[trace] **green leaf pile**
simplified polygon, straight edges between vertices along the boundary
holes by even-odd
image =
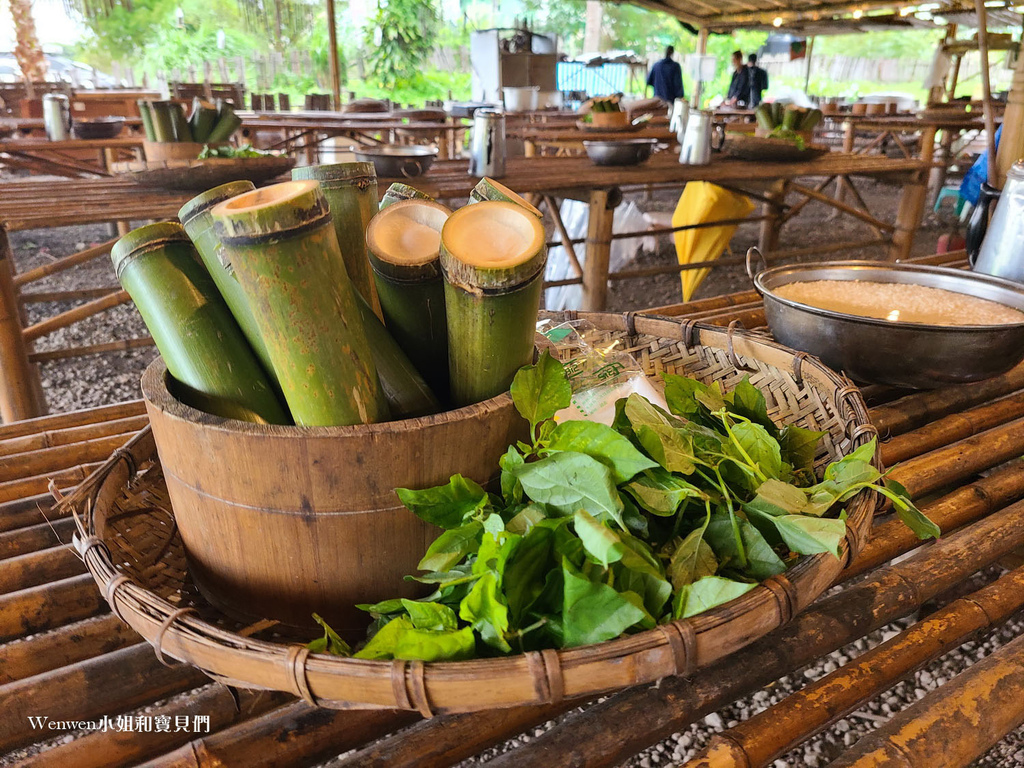
[[[515,405],[531,427],[532,444],[512,445],[500,460],[500,494],[491,494],[471,480],[455,474],[447,485],[421,490],[398,489],[399,498],[414,514],[444,530],[423,556],[415,579],[435,590],[422,600],[395,599],[361,607],[372,617],[369,640],[354,656],[367,659],[454,660],[597,643],[702,612],[743,595],[762,580],[784,571],[802,555],[825,553],[837,556],[847,528],[842,504],[866,488],[889,497],[902,520],[921,538],[938,537],[939,529],[912,504],[905,489],[883,477],[873,464],[874,440],[826,467],[820,481],[815,474],[816,447],[823,433],[772,422],[763,394],[745,378],[730,392],[678,375],[664,374],[667,411],[636,394],[618,402],[613,426],[581,421],[553,422],[553,415],[570,405],[571,390],[560,363],[544,352],[537,364],[521,369],[510,388]],[[316,651],[350,655],[349,647],[318,618],[326,634],[309,646]]]

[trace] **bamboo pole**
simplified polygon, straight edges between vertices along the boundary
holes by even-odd
[[[584,264],[582,309],[586,311],[603,311],[607,302],[610,255],[610,245],[614,222],[614,207],[608,190],[597,189],[591,191],[589,198],[589,207],[588,230]]]
[[[549,732],[487,763],[490,768],[612,768],[642,749],[745,694],[771,682],[919,608],[924,603],[1024,543],[1024,504],[1017,502],[965,530],[939,539],[898,564],[881,568],[862,581],[838,593],[820,599],[786,625],[718,663],[697,672],[692,678],[668,677],[655,686],[638,686],[614,695],[565,720]],[[425,745],[433,765],[453,764],[502,739],[514,737],[525,727],[550,720],[581,704],[578,700],[535,708],[531,718],[519,709],[439,717],[416,726],[409,736],[409,750],[404,749],[405,734],[396,734],[366,750],[353,753],[333,768],[362,768],[362,759],[387,754],[389,768],[419,768],[421,754],[415,748]],[[613,727],[617,723],[630,723],[628,728]]]
[[[36,494],[41,494],[48,490],[52,484],[61,490],[77,484],[85,479],[92,471],[101,466],[102,462],[93,462],[72,468],[35,476],[0,483],[0,503]]]
[[[943,765],[968,765],[1006,735],[1024,723],[1024,698],[1019,694],[1024,686],[1024,637],[1018,637],[897,715],[889,722],[861,739],[852,749],[831,764],[831,768],[867,768],[898,765],[902,768],[926,768]]]
[[[68,743],[55,746],[21,761],[18,768],[129,768],[151,757],[176,748],[189,741],[195,731],[169,729],[165,731],[123,732],[113,730],[93,732]],[[285,703],[291,697],[280,692],[229,688],[218,683],[200,690],[187,699],[147,710],[146,717],[189,718],[190,723],[195,716],[209,716],[209,731],[215,732],[260,715]]]
[[[23,334],[26,341],[33,341],[63,328],[117,306],[128,303],[131,299],[127,291],[117,290],[99,299],[91,301],[39,322],[24,329]]]
[[[29,357],[30,362],[39,363],[97,354],[128,351],[136,349],[154,346],[156,341],[151,337],[141,337],[143,338],[126,339],[54,350],[49,350],[41,352],[30,352]]]
[[[929,171],[933,158],[936,130],[935,126],[926,126],[921,132],[921,168],[913,173],[911,181],[904,186],[897,214],[896,225],[889,254],[890,260],[904,260],[910,256],[913,244],[913,239],[921,221],[927,196]]]
[[[72,665],[83,660],[111,652],[142,642],[140,636],[126,624],[109,612],[16,642],[0,645],[0,685],[31,677]]]
[[[871,420],[883,438],[904,433],[922,426],[934,420],[1024,388],[1024,362],[1005,374],[980,382],[912,394],[881,407],[870,410]]]
[[[52,303],[78,301],[88,299],[102,298],[118,288],[115,286],[102,286],[91,288],[83,288],[75,290],[61,290],[20,292],[18,299],[21,304],[42,303]]]
[[[0,366],[4,374],[0,377],[0,419],[7,423],[42,415],[42,408],[36,397],[32,379],[37,375],[28,360],[29,348],[23,333],[10,246],[6,227],[0,224]]]
[[[306,765],[316,763],[358,746],[417,719],[416,713],[372,710],[333,711],[314,708],[303,702],[297,702],[222,731],[193,741],[178,750],[145,763],[137,768],[220,768],[227,765],[244,766],[248,768],[280,768],[285,765]]]
[[[60,258],[54,261],[26,271],[16,276],[14,282],[16,286],[20,287],[66,270],[94,260],[109,254],[117,239],[113,239],[68,256]]]
[[[760,768],[887,690],[916,669],[957,647],[982,630],[999,625],[1024,606],[1024,568],[1019,568],[971,594],[955,600],[890,640],[868,651],[840,669],[813,682],[774,705],[723,733],[714,735],[708,747],[701,755],[685,764],[683,768]],[[935,734],[940,745],[960,735],[961,726],[952,733]],[[929,752],[935,761],[950,760],[950,755],[939,747]],[[877,744],[879,737],[873,733],[866,739]],[[861,765],[878,765],[874,761],[864,760]],[[946,700],[949,692],[943,691],[940,699]],[[1020,707],[1021,721],[1024,721],[1024,707]],[[869,751],[864,748],[857,748],[861,755]],[[855,760],[846,757],[847,763],[856,764]],[[920,765],[935,765],[939,762],[927,762]],[[900,757],[907,757],[903,751],[897,751]],[[996,740],[1003,734],[992,733]]]
[[[57,470],[70,468],[83,463],[105,460],[114,451],[123,445],[134,436],[135,430],[129,432],[101,437],[81,442],[6,455],[0,463],[0,482],[14,480]]]
[[[50,415],[21,421],[17,423],[0,425],[0,440],[27,435],[46,430],[57,430],[145,414],[145,402],[139,399],[126,402]]]
[[[159,662],[149,644],[138,644],[30,678],[23,679],[0,687],[0,698],[4,703],[4,717],[0,719],[0,751],[10,750],[39,740],[39,731],[32,728],[29,716],[45,715],[54,721],[81,721],[128,711],[142,705],[204,684],[208,679],[200,670],[187,665],[165,666]],[[62,732],[58,729],[46,732],[52,736]]]
[[[880,445],[881,457],[884,465],[889,466],[1017,419],[1024,418],[1024,390],[960,413],[950,415],[935,421],[910,433],[906,433]]]
[[[56,627],[93,616],[108,610],[107,604],[90,574],[81,574],[46,584],[0,595],[0,642]]]
[[[997,160],[995,138],[995,123],[991,92],[988,35],[987,24],[987,9],[985,5],[985,0],[975,0],[975,7],[978,19],[977,37],[981,62],[980,71],[982,87],[983,110],[986,134],[987,156],[987,175],[990,185],[997,189],[1002,189],[1006,176],[1001,176]]]
[[[326,0],[326,6],[328,38],[328,53],[333,109],[340,110],[341,106],[341,86],[336,24],[335,0]]]
[[[49,492],[40,494],[17,499],[0,504],[0,534],[37,524],[45,519],[55,519],[70,516],[67,510],[52,510],[53,496]]]
[[[0,560],[0,595],[46,584],[86,572],[84,564],[72,547],[65,545],[59,545],[54,547]]]
[[[46,430],[33,434],[10,438],[5,440],[0,439],[0,457],[25,452],[84,442],[98,438],[133,433],[145,427],[148,423],[148,418],[143,415],[135,416],[60,430]]]
[[[1013,164],[1024,157],[1024,57],[1019,55],[1011,82],[1004,114],[1003,125],[997,156],[999,178],[1003,178]]]
[[[43,522],[6,533],[0,534],[0,560],[21,555],[42,549],[46,549],[64,543],[69,543],[75,529],[75,522],[70,516],[56,520]]]

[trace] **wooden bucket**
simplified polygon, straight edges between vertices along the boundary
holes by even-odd
[[[212,416],[183,404],[168,391],[168,375],[162,359],[155,360],[143,375],[142,387],[170,498],[195,582],[205,597],[221,610],[242,619],[273,618],[295,626],[311,625],[314,611],[325,617],[338,631],[351,637],[363,637],[368,615],[353,606],[398,596],[414,597],[425,593],[421,584],[403,581],[441,530],[422,521],[400,504],[395,487],[420,489],[446,483],[457,472],[486,485],[508,445],[527,437],[527,423],[518,415],[508,394],[439,415],[377,424],[340,427],[291,427],[260,425]]]

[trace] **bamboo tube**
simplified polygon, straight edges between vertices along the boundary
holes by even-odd
[[[896,463],[974,435],[1010,421],[1024,417],[1024,390],[987,404],[942,418],[910,433],[906,433],[880,445],[881,457],[885,466],[891,466]]]
[[[21,761],[18,768],[129,768],[153,756],[172,750],[189,741],[194,731],[170,731],[124,732],[113,730],[93,732],[68,743],[55,746]],[[146,716],[152,718],[161,717],[183,717],[208,716],[210,732],[214,732],[263,714],[285,703],[290,697],[286,694],[270,691],[234,689],[219,684],[204,688],[185,700],[147,710]]]
[[[417,719],[415,713],[384,711],[334,711],[314,708],[303,702],[297,702],[222,731],[197,739],[178,750],[145,763],[137,768],[219,768],[228,764],[248,768],[278,768],[283,765],[305,765],[317,763],[360,745]]]
[[[149,101],[152,117],[154,140],[158,142],[175,142],[174,125],[172,114],[172,107],[175,103],[168,101]]]
[[[969,765],[1003,737],[1024,723],[1024,699],[1020,694],[1024,681],[1024,637],[1018,637],[968,669],[943,686],[896,715],[887,723],[863,738],[846,753],[830,764],[831,768],[868,768],[886,766],[913,768]]]
[[[40,732],[32,727],[28,716],[44,715],[55,721],[80,721],[127,711],[147,703],[202,685],[208,681],[204,674],[194,667],[183,665],[167,667],[160,663],[148,644],[139,644],[0,687],[0,698],[4,703],[4,717],[0,719],[0,751],[7,751],[40,739]],[[46,733],[51,737],[61,732],[57,729]]]
[[[488,201],[495,201],[511,203],[523,208],[539,218],[543,218],[542,212],[520,195],[514,192],[503,184],[485,176],[477,184],[470,193],[469,198],[470,203],[476,203]]]
[[[718,663],[701,670],[688,679],[681,677],[664,678],[659,685],[638,687],[616,694],[561,722],[558,726],[527,744],[488,763],[489,768],[564,768],[586,764],[587,768],[611,768],[641,750],[750,691],[756,689],[908,613],[1024,543],[1024,504],[1017,502],[964,530],[942,538],[896,565],[882,567],[865,580],[834,595],[822,598],[781,628]],[[631,723],[628,729],[609,727],[615,723]]]
[[[195,96],[189,123],[192,135],[192,140],[199,143],[205,143],[216,124],[218,119],[218,112],[216,107],[203,101]]]
[[[870,413],[873,424],[877,427],[882,437],[898,435],[924,425],[936,419],[1014,392],[1024,388],[1024,362],[1005,374],[980,382],[912,394],[879,408],[871,409]]]
[[[113,614],[108,613],[64,626],[17,642],[0,645],[0,685],[31,677],[142,642],[141,637],[132,629]]]
[[[172,376],[181,387],[182,398],[204,411],[225,417],[265,423],[286,424],[289,420],[265,374],[209,275],[201,266],[198,256],[180,224],[158,223],[139,228],[118,241],[111,254],[118,279],[131,295],[151,332]]]
[[[153,119],[151,108],[149,103],[143,99],[138,99],[137,104],[145,135],[147,140],[152,142],[156,141]]]
[[[75,427],[63,430],[49,430],[4,440],[0,439],[0,457],[23,452],[72,444],[112,435],[133,433],[145,427],[149,420],[143,415],[126,418]]]
[[[65,543],[69,543],[75,530],[74,520],[70,516],[55,520],[42,522],[20,529],[0,534],[0,560],[21,555],[43,549],[47,549]],[[37,513],[36,520],[43,517]]]
[[[0,482],[41,474],[56,470],[70,468],[83,463],[104,460],[114,451],[132,438],[136,432],[131,432],[106,436],[82,442],[39,449],[5,456],[0,464]]]
[[[94,408],[49,415],[8,424],[0,424],[0,440],[27,435],[46,430],[58,430],[135,416],[145,415],[145,402],[139,399],[122,403]]]
[[[462,208],[450,216],[442,230],[440,260],[445,279],[445,299],[449,345],[449,372],[453,403],[458,406],[479,402],[507,390],[517,370],[533,360],[535,327],[543,286],[543,274],[546,257],[543,227],[539,219],[513,203],[485,201]]]
[[[395,182],[390,185],[383,196],[380,203],[379,209],[383,210],[396,203],[412,199],[416,199],[433,202],[433,198],[427,194],[409,185],[399,182]]]
[[[61,490],[77,484],[82,481],[94,470],[101,465],[101,462],[93,462],[72,468],[35,476],[0,483],[0,503],[32,495],[46,492],[52,484]]]
[[[1024,454],[1024,419],[1018,419],[910,460],[893,469],[890,474],[891,478],[905,485],[913,499],[952,484],[981,471],[1018,457]]]
[[[181,105],[175,102],[171,104],[169,108],[174,140],[180,143],[189,143],[193,142],[191,130],[183,109]]]
[[[81,574],[47,584],[0,595],[0,642],[6,641],[80,620],[107,611],[108,606],[90,574]]]
[[[955,600],[890,640],[866,652],[840,669],[813,682],[774,705],[721,734],[716,734],[702,755],[686,763],[684,768],[760,768],[890,688],[917,668],[954,649],[981,630],[1001,624],[1024,605],[1024,569],[1019,568],[970,595]]]
[[[292,180],[319,180],[321,190],[329,208],[347,273],[353,286],[379,316],[381,311],[374,281],[366,254],[365,232],[370,222],[378,211],[378,194],[376,173],[373,164],[357,162],[328,165],[306,166],[292,169]]]
[[[271,359],[241,286],[234,277],[215,233],[210,212],[216,205],[239,195],[255,190],[255,185],[249,181],[234,181],[213,188],[193,198],[180,209],[178,218],[195,247],[224,300],[275,388],[277,383]]]
[[[441,229],[451,213],[449,209],[431,201],[410,200],[395,203],[372,219],[366,233],[368,261],[372,268],[384,321],[389,332],[433,390],[443,399],[447,399],[449,388],[448,361],[448,338],[443,281],[438,253]],[[416,243],[417,247],[410,247],[405,238],[418,235],[424,239]]]
[[[329,209],[316,181],[292,181],[257,190],[223,202],[212,210],[217,235],[245,293],[271,357],[286,400],[298,425],[343,425],[376,422],[387,418],[386,407],[360,315],[356,294],[343,268]]]
[[[73,548],[67,545],[59,545],[54,547],[0,560],[0,595],[45,584],[87,572],[84,564]]]
[[[218,111],[218,117],[217,121],[206,138],[207,143],[211,143],[223,142],[229,140],[242,124],[242,120],[235,113],[230,104],[224,101],[218,100],[217,113]]]

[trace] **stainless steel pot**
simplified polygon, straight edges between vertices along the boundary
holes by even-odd
[[[616,166],[637,165],[647,160],[651,155],[658,140],[647,138],[630,138],[632,139],[584,141],[583,144],[588,156],[595,164],[605,166]]]
[[[410,178],[422,175],[430,168],[438,154],[438,149],[430,146],[414,145],[409,146],[395,145],[385,145],[374,148],[361,148],[354,151],[358,161],[373,163],[377,176],[385,178]]]
[[[786,345],[819,357],[826,365],[860,382],[926,389],[983,380],[1006,372],[1024,359],[1024,323],[992,326],[945,326],[897,322],[857,316],[810,306],[777,296],[774,290],[788,283],[817,280],[866,281],[915,284],[966,294],[993,301],[1024,311],[1024,288],[1013,282],[966,271],[910,264],[854,261],[788,265],[767,269],[754,275],[753,260],[761,255],[751,248],[747,256],[747,269],[759,293],[763,296],[767,322],[775,339]]]

